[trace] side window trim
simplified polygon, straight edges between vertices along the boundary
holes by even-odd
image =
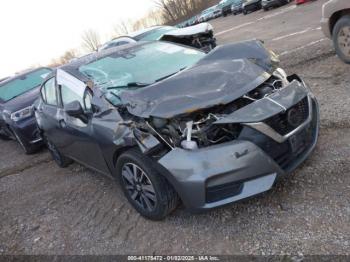
[[[84,111],[89,112],[91,113],[92,111],[92,98],[93,94],[92,91],[91,91],[87,88],[84,94],[83,99],[83,105],[84,103],[83,107]],[[90,99],[90,108],[87,107],[86,103],[86,99],[89,95]]]
[[[41,88],[40,91],[40,95],[45,105],[49,106],[58,107],[58,96],[57,91],[56,78],[57,77],[53,76],[52,77],[48,79],[43,83]],[[47,98],[46,85],[49,81],[53,80],[54,78],[54,84],[56,100],[56,105],[51,104],[47,102]],[[43,97],[43,90],[44,92],[45,97]]]

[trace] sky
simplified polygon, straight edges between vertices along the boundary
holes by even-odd
[[[0,7],[1,12],[0,19],[0,78],[12,75],[15,73],[33,66],[40,65],[45,65],[51,62],[53,58],[57,58],[64,54],[69,49],[81,47],[81,37],[84,31],[91,29],[98,31],[104,41],[109,40],[113,33],[113,28],[120,21],[129,19],[136,20],[144,16],[150,9],[154,8],[154,2],[151,0],[0,0]]]

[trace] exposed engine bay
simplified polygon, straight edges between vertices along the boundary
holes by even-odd
[[[172,42],[189,46],[200,49],[206,52],[210,51],[216,47],[216,39],[214,36],[214,30],[212,26],[208,23],[202,23],[197,25],[178,29],[168,32],[162,36],[159,40]]]
[[[160,140],[166,145],[173,148],[178,147],[191,150],[232,141],[237,139],[242,129],[242,124],[216,124],[217,121],[254,102],[269,96],[287,85],[288,81],[283,70],[278,69],[275,74],[270,77],[267,81],[255,89],[238,99],[226,105],[219,105],[206,109],[192,112],[169,119],[157,118],[152,117],[147,124],[147,129],[160,138]]]
[[[183,36],[165,35],[160,39],[163,41],[167,41],[185,45],[200,49],[204,51],[204,52],[208,52],[215,48],[216,46],[216,39],[215,39],[213,31],[211,29],[211,31],[200,33],[199,34]]]

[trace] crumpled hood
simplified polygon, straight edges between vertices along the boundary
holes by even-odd
[[[162,36],[160,40],[166,36],[184,37],[189,36],[206,33],[213,30],[213,28],[211,24],[207,23],[201,23],[196,25],[183,28],[176,29],[166,33]]]
[[[266,81],[271,75],[273,68],[270,57],[270,53],[265,49],[260,41],[248,41],[219,47],[214,50],[192,67],[185,70],[165,80],[147,87],[134,91],[121,92],[120,96],[123,102],[129,104],[128,109],[130,113],[143,118],[155,117],[168,118],[221,104],[227,104],[239,98],[257,87]]]

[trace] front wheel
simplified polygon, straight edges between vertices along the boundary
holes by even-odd
[[[343,17],[336,23],[336,24],[333,31],[333,40],[336,52],[340,59],[344,61],[345,63],[350,64],[350,16],[348,15]]]
[[[177,207],[179,200],[178,196],[174,189],[164,177],[158,173],[151,160],[136,149],[132,149],[119,156],[116,167],[118,176],[121,186],[126,197],[133,207],[143,216],[152,220],[160,220],[164,218],[169,214]]]

